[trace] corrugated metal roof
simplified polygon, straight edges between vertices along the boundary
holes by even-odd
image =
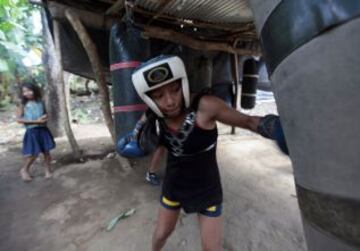
[[[253,20],[251,9],[249,8],[247,0],[170,0],[161,13],[185,19],[197,20],[205,22],[221,24],[232,24],[249,22]],[[151,0],[138,0],[136,3],[139,7],[155,13],[161,9],[161,3],[165,1]]]

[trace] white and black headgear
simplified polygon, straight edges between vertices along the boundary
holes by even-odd
[[[136,69],[132,75],[132,80],[135,88],[137,92],[140,97],[149,107],[152,110],[159,116],[162,117],[164,116],[156,104],[151,98],[148,94],[148,92],[154,90],[177,80],[181,80],[182,90],[183,95],[184,99],[185,107],[188,108],[190,104],[190,96],[188,79],[183,61],[177,56],[159,56],[141,65]]]

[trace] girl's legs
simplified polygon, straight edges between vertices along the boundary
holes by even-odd
[[[165,244],[166,241],[175,228],[178,218],[180,210],[180,209],[175,210],[171,209],[167,209],[163,207],[160,207],[158,217],[156,228],[153,235],[152,246],[152,251],[160,251]]]
[[[44,154],[45,170],[45,178],[51,178],[52,176],[51,163],[52,157],[51,159],[51,154],[49,152],[45,152]]]
[[[31,181],[32,179],[29,172],[31,166],[34,161],[35,161],[36,157],[31,155],[25,157],[25,161],[24,165],[20,171],[21,179],[22,177],[23,181]]]
[[[220,251],[222,246],[222,216],[214,217],[210,217],[203,215],[199,214],[198,216],[199,218],[201,237],[203,251]]]

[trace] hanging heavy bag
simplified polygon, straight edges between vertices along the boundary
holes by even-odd
[[[241,107],[245,109],[251,109],[255,107],[256,99],[257,84],[259,76],[258,74],[257,63],[255,59],[251,58],[249,59],[248,59],[244,62],[243,71],[242,91],[241,96]]]

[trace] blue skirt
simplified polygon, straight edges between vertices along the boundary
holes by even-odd
[[[40,127],[36,127],[27,129],[24,136],[23,143],[23,154],[26,155],[36,156],[40,153],[46,153],[55,148],[55,143],[52,135],[50,131],[47,127],[42,126]]]

